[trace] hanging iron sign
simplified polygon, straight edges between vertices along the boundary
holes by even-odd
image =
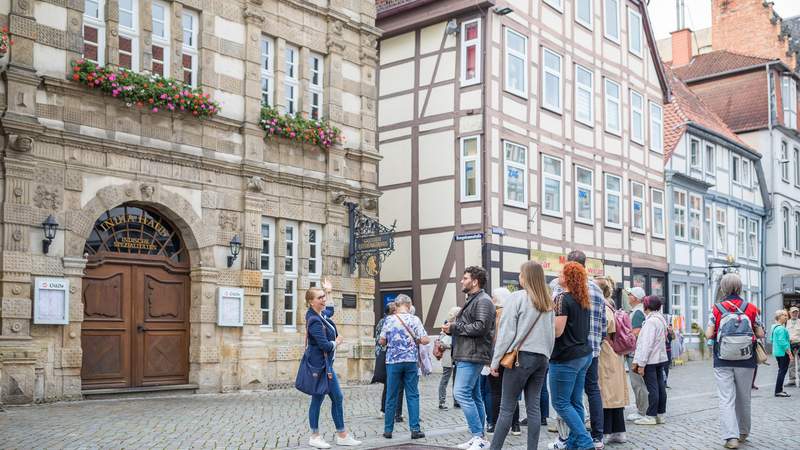
[[[349,261],[351,274],[360,264],[368,276],[376,276],[380,273],[381,264],[390,253],[394,252],[394,233],[396,222],[390,227],[385,226],[375,219],[364,214],[360,211],[357,204],[350,202],[344,203],[348,207],[350,230]]]

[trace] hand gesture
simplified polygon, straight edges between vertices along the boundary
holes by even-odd
[[[325,292],[328,293],[332,292],[332,288],[333,288],[332,284],[329,278],[327,276],[323,279],[322,283],[322,287]]]
[[[640,366],[638,367],[637,367],[636,371],[640,376],[644,376],[645,372],[645,368]]]
[[[336,338],[335,343],[336,341],[337,346],[341,344],[343,341],[343,339],[341,335],[338,335]]]
[[[491,368],[490,371],[491,376],[495,377],[499,377],[499,372],[498,368]]]

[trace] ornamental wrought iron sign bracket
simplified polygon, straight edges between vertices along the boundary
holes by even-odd
[[[349,254],[350,274],[354,273],[358,265],[362,266],[369,276],[377,276],[380,271],[383,262],[394,250],[394,236],[396,225],[396,220],[390,228],[382,224],[376,219],[368,216],[361,212],[357,204],[352,202],[344,202],[348,209],[350,232]]]

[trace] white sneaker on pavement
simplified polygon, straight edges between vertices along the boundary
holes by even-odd
[[[467,449],[470,450],[481,450],[486,449],[490,447],[490,442],[482,438],[480,438],[476,437],[472,442],[471,446]]]
[[[662,414],[658,414],[656,418],[657,424],[664,424],[666,423],[666,419],[665,415]]]
[[[658,423],[656,418],[651,416],[647,416],[645,417],[644,417],[634,421],[634,424],[639,425],[657,425]]]
[[[629,414],[626,418],[626,420],[631,421],[635,421],[640,419],[644,417],[637,412],[636,412]]]
[[[470,440],[465,443],[457,445],[456,448],[464,450],[468,449],[471,447],[474,440],[479,439],[475,437],[472,437]]]
[[[627,439],[624,431],[620,433],[613,433],[609,435],[608,436],[607,443],[627,443]]]
[[[562,450],[567,448],[566,446],[566,442],[560,439],[560,438],[555,441],[549,444],[547,448],[550,450]]]
[[[326,442],[321,436],[311,436],[309,440],[309,446],[320,449],[327,449],[331,448],[331,445]]]
[[[337,435],[336,434],[335,440],[336,444],[340,446],[357,446],[361,444],[362,442],[357,440],[352,437],[352,434],[348,433],[346,437],[342,438]]]

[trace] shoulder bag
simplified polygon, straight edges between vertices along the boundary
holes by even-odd
[[[518,366],[518,354],[519,350],[527,339],[530,334],[543,314],[543,312],[539,312],[539,314],[528,331],[518,345],[510,351],[504,354],[500,361],[500,365],[507,369],[511,369]]]
[[[308,395],[325,395],[329,393],[330,388],[329,384],[333,377],[328,361],[328,356],[327,352],[323,352],[323,367],[316,367],[311,364],[308,354],[308,324],[306,324],[305,346],[305,350],[300,363],[296,377],[295,384],[296,389]]]
[[[422,348],[420,347],[419,340],[414,334],[411,330],[400,317],[399,314],[394,314],[403,326],[410,336],[415,344],[417,349],[417,359],[418,365],[422,375],[426,376],[432,373],[432,368],[430,358],[425,358],[422,354]]]

